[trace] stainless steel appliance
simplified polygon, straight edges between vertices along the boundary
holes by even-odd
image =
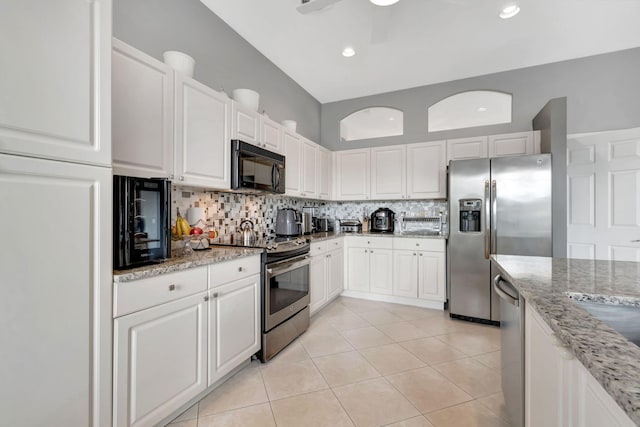
[[[352,232],[356,233],[362,231],[362,224],[359,220],[355,219],[342,219],[344,220],[340,220],[340,231],[343,232]]]
[[[285,208],[283,209],[279,209],[276,216],[276,222],[275,231],[277,236],[297,236],[301,235],[301,230],[302,218],[300,213],[296,210],[292,208]]]
[[[243,246],[249,246],[251,247],[255,245],[256,241],[256,234],[254,230],[254,225],[252,221],[248,220],[243,220],[240,224],[240,236]]]
[[[171,182],[164,179],[149,179],[114,175],[113,180],[113,269],[120,269],[130,268],[155,262],[161,262],[171,257],[171,248],[170,241],[171,235],[170,212]]]
[[[552,245],[551,230],[551,158],[549,154],[525,156],[452,161],[449,166],[449,206],[450,220],[448,253],[449,269],[449,307],[451,317],[497,324],[500,319],[498,297],[491,284],[491,278],[495,276],[488,258],[492,253],[518,255],[551,256]]]
[[[371,220],[369,226],[371,232],[392,233],[394,232],[395,214],[391,209],[387,208],[379,208],[371,214]]]
[[[312,217],[311,213],[304,212],[302,213],[301,230],[302,234],[311,234],[314,230],[314,226]]]
[[[231,157],[231,189],[239,192],[256,193],[272,193],[285,194],[285,157],[281,155],[247,143],[239,140],[232,140]]]
[[[321,232],[328,232],[330,228],[330,226],[329,219],[325,218],[315,218],[315,230]]]
[[[268,361],[307,329],[309,325],[309,308],[310,260],[309,256],[310,244],[305,238],[268,238],[256,240],[253,247],[265,249],[262,255],[262,290],[261,294],[262,306],[262,342],[261,349],[258,355],[263,362]],[[218,241],[216,245],[245,246],[243,241],[232,242]]]
[[[511,421],[510,425],[514,427],[522,427],[524,422],[524,309],[523,301],[518,292],[498,271],[493,282],[493,288],[499,296],[500,300],[501,353],[501,368],[502,388],[505,401],[506,411]]]

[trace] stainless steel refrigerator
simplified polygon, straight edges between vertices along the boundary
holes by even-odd
[[[451,161],[449,168],[449,204],[450,226],[448,254],[449,258],[449,307],[451,316],[471,320],[498,322],[500,318],[500,299],[492,287],[492,279],[497,273],[493,272],[489,259],[490,254],[500,254],[542,256],[552,256],[551,154],[525,156]]]

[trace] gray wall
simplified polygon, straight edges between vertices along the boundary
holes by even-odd
[[[476,77],[322,105],[321,144],[333,150],[339,150],[444,139],[532,130],[532,119],[551,98],[567,97],[567,132],[576,133],[627,128],[640,126],[640,47],[624,51]],[[458,92],[481,89],[502,91],[513,94],[512,123],[432,133],[427,135],[427,107],[442,99]],[[339,120],[355,111],[370,106],[388,106],[404,110],[404,136],[380,138],[340,143]]]
[[[196,60],[194,75],[195,79],[217,90],[223,89],[230,95],[234,88],[250,88],[261,93],[259,111],[265,110],[270,117],[278,122],[287,119],[297,120],[297,132],[314,141],[320,141],[320,103],[254,48],[198,0],[113,0],[113,32],[115,37],[161,60],[164,51],[177,50],[188,54]]]

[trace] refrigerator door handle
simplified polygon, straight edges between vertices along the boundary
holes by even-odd
[[[498,254],[497,245],[497,187],[496,180],[493,180],[491,186],[491,206],[492,210],[491,227],[491,254]]]
[[[490,255],[490,193],[489,180],[485,180],[484,185],[484,202],[485,206],[484,219],[484,237],[485,249],[484,253],[485,259],[489,259]]]

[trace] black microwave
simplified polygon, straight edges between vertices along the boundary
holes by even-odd
[[[171,182],[165,179],[151,179],[113,175],[113,269],[126,269],[166,260],[171,254],[171,239],[170,206]]]
[[[285,194],[285,157],[281,155],[250,144],[239,140],[232,140],[231,157],[231,189],[239,192],[258,193],[270,193]]]

